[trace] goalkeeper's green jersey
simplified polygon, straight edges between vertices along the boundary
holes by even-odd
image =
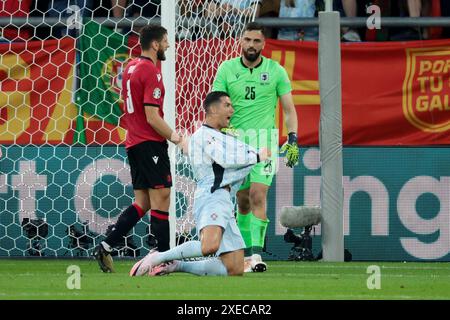
[[[236,128],[246,131],[250,129],[260,130],[261,129],[266,129],[269,136],[268,140],[263,139],[259,131],[259,144],[255,138],[245,139],[247,143],[256,147],[261,147],[265,145],[264,140],[270,143],[270,130],[275,128],[275,114],[278,98],[283,95],[291,92],[291,84],[286,71],[279,63],[271,59],[263,57],[261,63],[253,68],[249,68],[244,65],[241,57],[237,57],[223,62],[219,67],[213,85],[213,91],[224,91],[228,93],[235,111],[231,119],[231,125]]]

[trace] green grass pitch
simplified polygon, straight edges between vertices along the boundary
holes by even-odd
[[[134,262],[130,260],[115,261],[116,274],[102,274],[94,260],[0,259],[0,300],[17,299],[63,299],[104,300],[116,299],[125,300],[129,299],[200,300],[212,299],[217,300],[235,299],[242,300],[259,300],[360,299],[450,299],[450,263],[416,263],[366,262],[331,263],[317,262],[268,262],[268,272],[247,274],[242,277],[202,277],[186,274],[178,273],[160,277],[129,277],[128,272]],[[68,290],[66,283],[71,274],[65,273],[69,265],[77,265],[81,271],[80,289]],[[369,276],[366,269],[371,265],[380,266],[381,276],[381,288],[369,290],[367,284]]]

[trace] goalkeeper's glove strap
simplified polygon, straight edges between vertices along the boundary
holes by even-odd
[[[294,132],[290,132],[288,135],[288,143],[291,144],[297,144],[297,139],[298,141],[297,134]]]

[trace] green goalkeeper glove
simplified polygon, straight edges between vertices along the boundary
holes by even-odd
[[[297,142],[297,137],[296,133],[292,132],[288,134],[288,141],[282,146],[280,150],[281,152],[285,152],[286,150],[286,160],[287,158],[286,166],[291,167],[291,168],[296,165],[298,164],[299,156],[299,150]]]
[[[230,126],[226,128],[222,128],[221,131],[222,132],[228,135],[234,136],[235,137],[239,136],[238,131],[239,130],[235,129],[230,123]]]

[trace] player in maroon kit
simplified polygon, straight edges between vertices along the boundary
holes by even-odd
[[[126,141],[126,147],[129,164],[131,169],[132,183],[134,191],[135,202],[124,211],[120,215],[110,234],[94,250],[93,254],[103,272],[114,272],[113,261],[111,255],[112,247],[118,242],[132,229],[148,210],[152,210],[150,219],[151,227],[150,231],[156,238],[158,251],[165,251],[169,249],[169,219],[170,190],[172,183],[167,139],[177,145],[182,142],[182,138],[164,122],[163,104],[165,91],[161,72],[156,65],[158,60],[165,61],[165,52],[169,46],[166,29],[160,26],[150,25],[144,27],[140,34],[141,56],[129,62],[123,73],[122,84],[122,96],[124,103],[124,113],[122,121],[127,130]]]

